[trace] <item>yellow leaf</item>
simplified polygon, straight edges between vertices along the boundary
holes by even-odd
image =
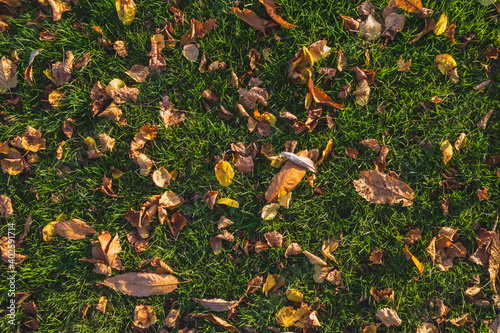
[[[400,8],[409,12],[418,13],[419,13],[422,8],[422,5],[421,0],[394,0],[396,7]]]
[[[234,172],[230,164],[226,161],[220,161],[215,167],[215,173],[218,180],[221,185],[225,186],[229,186],[232,182],[232,180],[234,176]]]
[[[117,0],[115,4],[116,8],[119,18],[125,26],[126,25],[130,25],[134,19],[136,12],[136,6],[133,0]]]
[[[290,289],[286,291],[286,295],[288,300],[299,303],[303,301],[303,295],[300,291],[291,289]]]
[[[422,263],[408,250],[407,246],[406,245],[404,249],[407,256],[410,256],[413,262],[419,271],[422,276],[423,270],[424,272],[424,267]]]
[[[326,157],[329,155],[332,150],[333,145],[333,141],[334,140],[330,139],[327,144],[326,148],[325,149],[322,153],[322,155],[321,159],[317,162],[317,165],[321,165]]]
[[[57,85],[57,82],[53,76],[53,74],[51,70],[49,69],[45,69],[43,72],[49,80],[53,83]]]
[[[178,176],[178,171],[174,170],[170,172],[170,174],[172,178],[172,180],[176,180],[176,179]]]
[[[278,212],[280,205],[276,203],[272,203],[272,204],[265,205],[262,210],[261,217],[265,220],[269,220],[274,219]]]
[[[219,204],[221,204],[236,208],[238,208],[239,207],[239,203],[236,201],[232,199],[226,198],[221,198],[216,202]]]
[[[291,307],[285,307],[280,310],[276,316],[277,321],[279,325],[286,327],[288,327],[292,326],[295,322],[295,314],[296,310],[295,310]]]
[[[445,166],[451,159],[453,154],[453,148],[449,141],[447,140],[446,140],[441,144],[440,149],[443,154],[443,158]]]
[[[292,196],[292,192],[281,191],[278,195],[278,204],[283,207],[288,208],[289,208],[289,204]]]
[[[449,73],[449,71],[450,71],[456,67],[457,67],[457,63],[456,62],[451,55],[447,54],[441,54],[436,57],[436,63],[441,72],[445,75]]]
[[[459,149],[465,148],[467,141],[466,135],[465,133],[461,133],[459,137],[456,141],[454,145],[454,146],[456,150],[461,150]]]
[[[265,294],[265,296],[268,296],[269,291],[275,286],[276,282],[275,278],[272,274],[268,274],[268,275],[265,282],[263,286],[263,291]]]
[[[434,29],[434,33],[437,35],[443,34],[447,28],[448,20],[447,16],[443,13],[438,20],[436,24]]]
[[[314,57],[309,50],[309,49],[304,46],[303,45],[302,51],[303,49],[304,56],[307,61],[308,63],[309,61],[309,67],[311,67],[313,66],[315,61],[314,58]]]
[[[43,238],[45,242],[51,241],[54,236],[57,235],[57,234],[54,229],[54,225],[60,222],[56,221],[53,221],[49,223],[43,228],[42,233]]]
[[[111,96],[113,91],[119,89],[123,87],[126,87],[126,85],[122,80],[115,78],[109,82],[105,89],[107,94],[110,96]]]

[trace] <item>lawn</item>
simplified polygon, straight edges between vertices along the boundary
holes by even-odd
[[[379,326],[378,332],[415,332],[422,322],[431,322],[442,332],[485,332],[498,314],[488,272],[467,259],[477,248],[478,229],[492,229],[500,197],[498,167],[487,167],[486,158],[500,153],[500,60],[484,57],[485,52],[500,45],[500,15],[495,4],[484,6],[475,0],[423,1],[436,21],[445,12],[450,24],[456,24],[455,43],[431,32],[415,43],[408,42],[423,30],[426,18],[398,9],[406,18],[405,28],[386,44],[383,37],[369,42],[345,30],[341,15],[358,18],[357,8],[362,2],[314,0],[275,0],[278,14],[297,28],[271,27],[264,36],[235,15],[230,7],[248,8],[269,21],[265,8],[257,1],[179,1],[173,4],[185,14],[184,28],[176,23],[168,1],[136,1],[137,13],[131,25],[125,27],[117,16],[114,1],[80,1],[55,22],[50,7],[26,0],[9,21],[10,28],[0,35],[0,56],[10,57],[12,51],[18,51],[18,86],[0,97],[0,142],[22,135],[28,125],[42,132],[47,148],[38,152],[30,173],[0,174],[0,194],[10,197],[14,212],[7,220],[15,224],[16,234],[21,234],[28,215],[33,219],[24,242],[15,251],[28,257],[16,267],[16,292],[33,292],[25,302],[35,301],[40,332],[130,332],[136,304],[152,305],[159,320],[147,332],[159,332],[170,309],[181,309],[180,325],[170,333],[188,327],[203,332],[221,332],[225,329],[204,319],[187,316],[192,313],[210,313],[191,298],[237,300],[246,292],[248,281],[258,275],[278,274],[286,280],[283,288],[266,296],[261,288],[245,298],[236,309],[236,318],[227,319],[226,312],[214,313],[237,327],[240,332],[270,332],[268,326],[279,327],[275,316],[284,306],[298,307],[286,298],[286,290],[298,289],[322,323],[317,332],[362,332],[364,322],[381,323],[376,310],[389,307],[397,312],[403,323],[398,327]],[[42,228],[62,215],[84,221],[96,230],[119,235],[122,250],[119,255],[127,272],[140,272],[139,262],[157,257],[172,267],[180,284],[172,293],[142,297],[129,296],[97,283],[109,277],[93,272],[94,265],[79,259],[91,258],[91,240],[98,240],[95,234],[78,241],[58,236],[47,242],[42,237]],[[304,178],[293,191],[289,209],[279,208],[279,215],[269,220],[262,219],[263,196],[278,171],[263,153],[256,154],[254,171],[249,176],[236,171],[231,186],[221,186],[213,169],[235,142],[273,144],[277,153],[284,152],[286,140],[298,140],[296,151],[322,149],[333,139],[333,153],[318,168],[313,189]],[[288,79],[289,62],[298,50],[324,39],[333,52],[313,65],[315,72],[320,66],[337,68],[337,49],[348,57],[348,67],[323,85],[323,76],[315,74],[313,84],[345,107],[342,111],[325,105],[316,129],[295,134],[290,121],[279,116],[285,109],[304,121],[309,113],[304,104],[308,86]],[[162,49],[167,69],[138,83],[124,73],[135,64],[148,66],[151,38],[166,19],[173,24],[178,42],[194,18],[202,22],[217,17],[217,27],[195,42],[209,64],[215,61],[225,62],[228,68],[211,73],[198,71],[199,61],[190,62],[183,56],[181,43]],[[259,111],[272,113],[277,120],[267,138],[247,129],[247,118],[236,115],[230,122],[218,116],[220,105],[233,113],[239,90],[231,85],[231,71],[241,77],[250,70],[249,52],[252,48],[263,54],[254,72],[269,93],[268,106],[259,106]],[[375,169],[373,162],[379,155],[359,143],[372,138],[390,147],[385,172],[394,171],[416,194],[411,206],[372,204],[359,195],[353,185],[363,171]],[[137,254],[126,235],[135,228],[123,217],[130,208],[137,211],[152,195],[160,195],[168,189],[187,200],[177,209],[188,221],[175,240],[167,225],[153,221],[147,249]],[[105,86],[116,77],[140,91],[137,101],[121,105],[126,126],[91,114],[90,91],[98,80]],[[128,155],[130,144],[142,125],[159,125],[158,135],[141,150],[154,162],[153,171],[162,167],[179,175],[165,189],[157,186]],[[43,73],[51,64],[65,60],[65,51],[71,51],[77,60],[90,51],[91,59],[86,68],[73,70],[71,79],[60,88],[66,95],[57,108],[47,108],[45,90],[50,81]],[[291,241],[321,258],[322,242],[333,237],[340,241],[330,265],[341,273],[341,285],[314,282],[314,267],[304,255],[284,257],[286,248]],[[467,251],[467,258],[457,259],[448,271],[440,271],[425,249],[442,226],[458,229],[458,239]],[[345,84],[357,87],[354,66],[376,72],[368,105],[358,106],[352,93],[343,102],[337,96]],[[2,281],[1,331],[26,331],[26,313],[18,305],[14,327],[8,323],[7,311],[9,284]],[[283,247],[272,247],[259,253],[237,251],[233,245],[265,240],[263,235],[274,230],[283,235]],[[117,141],[112,151],[88,160],[84,138],[107,134]],[[159,114],[159,102],[167,94],[174,108],[185,111],[184,123],[166,128]],[[208,242],[221,232],[216,225],[223,214],[235,223],[225,229],[234,235],[234,242],[223,242],[222,252],[216,255]],[[460,80],[455,84],[436,67],[435,60],[439,54],[450,54],[456,61]],[[408,248],[424,267],[423,274],[405,256],[403,237],[414,228],[422,229],[422,238]],[[445,164],[439,147],[444,140],[454,143],[461,133],[467,134],[467,144]],[[464,295],[476,274],[490,304],[480,307]],[[219,204],[210,210],[202,196],[209,191],[219,191],[219,197],[239,201],[238,209]],[[98,44],[98,36],[110,41],[123,40],[129,52],[125,58]],[[111,185],[116,197],[107,196],[100,190],[104,174],[111,179],[111,167],[124,171]],[[455,168],[461,188],[448,189],[441,185],[443,174]],[[369,291],[373,287],[394,289],[394,301],[375,300]],[[201,93],[210,88],[220,99],[209,112],[203,107]],[[23,78],[32,50],[43,49],[33,62],[33,87]],[[69,140],[60,128],[67,118],[74,118],[76,130]],[[370,253],[377,248],[383,249],[383,266],[370,262]],[[443,318],[439,318],[435,300],[440,299],[451,309]],[[389,1],[374,1],[376,19],[383,23],[382,10]],[[466,325],[458,328],[448,320],[470,313]],[[40,10],[48,16],[39,26],[27,25]],[[398,71],[396,63],[401,58],[412,63],[409,72]],[[94,309],[102,295],[108,298],[106,313]],[[489,110],[494,110],[484,130],[476,125]],[[55,33],[54,40],[39,40],[39,34],[47,30]],[[479,200],[476,191],[487,187],[490,200]],[[476,35],[465,48],[457,47],[470,32]],[[449,199],[449,214],[444,217],[441,203],[444,197]],[[55,159],[59,143],[66,139],[61,160]],[[346,147],[359,150],[356,160],[346,155]],[[7,221],[1,216],[1,235],[7,235]],[[301,328],[281,326],[279,331],[302,332]],[[481,91],[473,88],[488,79],[492,82]],[[2,280],[6,281],[8,264],[2,263]],[[335,126],[329,128],[326,117],[334,117]],[[21,101],[16,107],[7,101],[16,97]],[[444,100],[437,104],[430,101],[434,95]],[[91,26],[99,26],[104,34],[97,33]],[[244,80],[240,87],[251,89]],[[483,66],[490,65],[489,77]],[[84,25],[75,29],[75,21]]]

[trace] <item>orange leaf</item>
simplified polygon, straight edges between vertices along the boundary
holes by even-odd
[[[338,109],[342,110],[344,109],[342,105],[334,102],[327,94],[317,88],[314,87],[312,79],[309,78],[308,85],[309,90],[313,97],[316,102],[328,105]]]
[[[259,2],[265,6],[267,12],[271,18],[283,27],[287,29],[290,29],[298,27],[298,26],[289,23],[285,21],[285,20],[275,13],[276,8],[274,3],[273,0],[259,0]]]

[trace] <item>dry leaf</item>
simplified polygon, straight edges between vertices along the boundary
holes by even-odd
[[[434,30],[434,32],[436,35],[440,35],[444,33],[446,29],[448,23],[448,19],[445,13],[442,13],[440,17],[436,23]]]
[[[165,326],[169,328],[177,328],[179,325],[180,317],[181,313],[180,310],[176,309],[171,309],[167,316],[166,317],[163,323],[163,326]]]
[[[388,308],[382,308],[384,309],[379,309],[376,313],[376,315],[382,322],[384,324],[388,327],[393,326],[400,326],[402,323],[402,321],[395,310]]]
[[[316,265],[322,266],[326,266],[328,265],[325,261],[311,253],[309,251],[303,250],[302,253],[303,254],[308,258],[311,264]]]
[[[265,26],[270,22],[259,17],[251,10],[244,8],[242,12],[238,7],[231,7],[232,10],[236,16],[237,16],[248,24],[254,28],[258,30],[263,34],[265,35]]]
[[[234,172],[230,164],[226,161],[220,161],[215,167],[215,172],[217,179],[221,185],[225,186],[229,186],[232,182],[232,180],[234,176]]]
[[[121,261],[118,254],[121,250],[118,234],[117,233],[113,239],[111,239],[111,235],[107,232],[100,232],[98,236],[98,241],[92,241],[92,259],[80,259],[80,260],[89,262],[95,265],[94,271],[99,274],[111,275],[112,271],[112,267],[118,270],[125,270],[125,267],[122,266]],[[45,226],[48,227],[49,225]]]
[[[295,302],[300,303],[303,301],[303,295],[300,291],[291,289],[288,289],[286,292],[286,296],[288,300]]]
[[[407,62],[404,61],[402,57],[400,57],[396,64],[397,68],[398,71],[403,72],[408,72],[410,71],[411,61],[412,61],[411,59]]]
[[[76,129],[74,124],[75,122],[75,120],[71,118],[67,118],[62,124],[62,130],[65,135],[69,138],[71,139],[72,136],[75,130]]]
[[[170,181],[172,178],[171,174],[163,167],[159,169],[154,171],[152,177],[154,182],[157,186],[162,188],[165,187],[170,184]]]
[[[111,288],[121,293],[132,296],[141,297],[147,297],[151,295],[162,295],[174,291],[177,287],[178,281],[176,277],[170,275],[151,273],[134,273],[128,273],[117,275],[101,282],[102,284]]]
[[[382,26],[379,22],[374,19],[372,15],[369,15],[366,20],[360,23],[359,28],[359,33],[360,37],[362,37],[367,40],[373,40],[377,38],[380,34],[382,31]]]
[[[422,232],[420,229],[416,228],[417,229],[412,229],[408,232],[407,236],[403,238],[403,242],[407,245],[415,244],[416,242],[420,241]]]
[[[422,6],[421,0],[393,0],[389,3],[399,8],[400,8],[409,12],[417,13],[421,13],[420,12],[423,7]]]
[[[127,234],[127,239],[132,246],[134,247],[134,251],[137,253],[143,252],[147,247],[148,245],[148,240],[143,238],[142,238],[137,229],[135,229]]]
[[[430,101],[436,104],[440,103],[444,100],[436,96],[435,96],[431,98]]]
[[[55,232],[64,237],[70,240],[77,240],[84,239],[87,234],[93,234],[98,232],[94,229],[84,222],[80,220],[76,219],[72,219],[69,221],[62,221],[58,223],[53,226]]]
[[[409,251],[407,246],[405,244],[404,250],[407,257],[410,257],[419,271],[422,276],[423,270],[424,272],[424,267],[416,257]]]
[[[122,57],[126,57],[128,54],[128,52],[126,46],[124,42],[120,40],[118,40],[114,42],[113,47],[117,52],[118,56]]]
[[[383,255],[383,251],[380,249],[373,249],[370,255],[370,262],[371,260],[374,264],[383,265],[382,259]]]
[[[219,220],[217,227],[219,230],[227,227],[234,224],[234,222],[227,218],[228,217],[222,216]]]
[[[373,287],[370,290],[370,294],[373,296],[376,301],[378,301],[382,299],[389,302],[390,301],[394,301],[394,291],[390,288],[380,289]]]
[[[376,203],[393,205],[402,201],[404,207],[412,205],[415,199],[415,195],[412,189],[405,183],[390,176],[374,170],[369,170],[361,173],[362,179],[353,181],[354,186],[359,194],[369,202]]]
[[[11,200],[8,196],[4,195],[0,195],[0,215],[4,216],[6,219],[10,217],[12,215],[13,211]]]
[[[324,241],[322,245],[322,253],[324,257],[331,260],[335,262],[337,262],[335,258],[332,254],[338,247],[338,242],[335,238],[331,238],[327,241]]]
[[[270,247],[274,247],[274,246],[282,248],[283,237],[279,232],[275,231],[272,232],[264,234],[264,238],[265,238],[269,246]]]
[[[146,79],[149,75],[149,71],[147,67],[140,65],[133,65],[129,70],[125,72],[128,75],[137,82],[142,83],[140,82],[145,82]]]
[[[217,191],[210,191],[206,193],[205,192],[204,196],[207,206],[212,210],[219,192]]]
[[[465,148],[467,141],[466,135],[465,133],[461,133],[454,144],[455,149],[458,150]]]
[[[119,18],[125,26],[130,25],[131,25],[135,17],[136,12],[136,8],[137,8],[133,0],[116,0],[115,5],[118,15]]]
[[[276,280],[274,276],[274,274],[268,274],[265,282],[263,286],[263,291],[266,297],[267,296],[268,296],[269,291],[276,285]]]
[[[369,148],[376,153],[380,153],[381,147],[377,139],[368,139],[360,142],[360,144],[361,144],[366,147]]]
[[[424,28],[420,34],[415,37],[411,40],[410,40],[409,44],[412,44],[420,39],[435,28],[436,23],[434,19],[432,18],[430,18],[430,19],[426,21],[426,24]]]
[[[104,314],[106,310],[106,307],[108,300],[106,296],[101,296],[99,300],[97,305],[96,306],[96,310],[97,310]]]
[[[373,4],[371,2],[367,1],[357,7],[357,11],[360,16],[362,16],[366,17],[375,13],[375,8]]]
[[[188,44],[183,47],[182,53],[183,55],[188,61],[193,62],[197,60],[198,59],[199,51],[198,47],[194,44]]]
[[[446,141],[443,141],[440,147],[440,149],[443,155],[443,161],[445,165],[450,161],[453,155],[453,147],[448,140],[444,140]]]
[[[359,151],[357,149],[346,147],[346,156],[351,157],[349,158],[357,159],[358,155],[359,155]]]
[[[492,48],[488,50],[484,53],[484,55],[487,60],[492,59],[498,59],[498,56],[500,52],[500,49],[498,48]]]
[[[355,97],[356,103],[361,106],[365,106],[368,104],[371,90],[370,88],[367,80],[362,80],[358,83],[358,87],[357,90],[352,93]]]
[[[297,28],[296,27],[298,26],[289,23],[287,22],[278,15],[276,13],[276,7],[273,0],[259,0],[259,2],[265,6],[267,12],[272,19],[283,27],[287,29]]]
[[[451,55],[447,54],[441,54],[436,57],[436,63],[439,69],[442,73],[444,75],[448,75],[450,76],[453,83],[457,83],[459,79],[458,73],[456,71],[457,64],[456,62]]]
[[[226,230],[223,230],[221,234],[218,235],[211,239],[209,243],[215,255],[216,255],[222,252],[222,240],[233,242],[234,240],[234,236]]]
[[[206,309],[211,310],[209,311],[219,312],[228,311],[238,306],[239,302],[240,301],[234,300],[236,301],[227,301],[220,299],[204,299],[192,298],[192,300],[200,305]]]
[[[436,326],[430,323],[422,323],[417,329],[416,333],[439,333],[439,331]]]
[[[273,180],[269,186],[265,194],[265,197],[268,203],[275,202],[282,191],[289,192],[293,190],[298,184],[306,174],[307,169],[291,161],[287,161],[279,173],[275,176]],[[313,157],[313,151],[309,152],[305,151],[298,152],[296,155],[300,157]]]
[[[285,258],[287,258],[290,256],[294,256],[299,254],[303,251],[302,250],[299,244],[292,242],[294,243],[290,243],[285,252]]]
[[[455,326],[460,327],[464,326],[468,319],[469,315],[469,313],[465,313],[465,314],[457,318],[451,319],[449,320],[451,324],[452,324]]]
[[[339,104],[334,102],[328,95],[319,89],[314,87],[313,81],[310,77],[308,83],[308,88],[315,101],[315,102],[328,105],[334,108],[342,110],[344,109],[342,105]]]
[[[445,305],[441,299],[438,299],[436,300],[438,308],[438,312],[439,316],[443,317],[446,316],[450,309],[450,308]]]
[[[158,42],[156,41],[154,37],[152,37],[151,40],[151,57],[149,61],[149,69],[150,69],[152,73],[159,73],[165,70],[166,68],[166,63],[165,59],[161,56],[161,49]]]
[[[297,311],[291,307],[284,307],[277,313],[276,317],[278,324],[284,327],[289,327],[295,324],[297,320],[296,317],[296,313]]]
[[[74,69],[80,69],[85,68],[88,64],[91,58],[91,54],[92,53],[88,52],[83,57],[78,60],[74,62]]]
[[[14,258],[12,258],[12,247],[11,238],[7,237],[8,236],[4,236],[0,238],[0,244],[1,260],[4,262],[8,263],[9,265],[13,264],[16,265],[21,263],[28,258],[26,255],[21,254],[16,251],[14,254]],[[10,269],[11,271],[14,269]]]
[[[44,49],[38,49],[36,50],[31,52],[30,57],[28,64],[28,65],[25,70],[25,79],[28,84],[28,85],[33,86],[34,84],[33,80],[33,76],[32,67],[34,58]],[[4,80],[0,79],[0,82]]]
[[[199,314],[191,313],[188,315],[195,317],[207,319],[213,323],[220,325],[221,327],[230,332],[239,332],[236,327],[235,327],[226,321],[212,314]]]
[[[479,189],[476,191],[476,195],[477,195],[480,201],[487,200],[491,199],[488,196],[488,189],[483,186],[483,189]]]
[[[493,112],[493,109],[492,109],[488,111],[478,123],[477,126],[482,129],[484,130],[486,129],[486,125]]]
[[[186,45],[192,43],[196,40],[203,37],[210,31],[216,27],[216,19],[211,19],[203,23],[195,19],[191,19],[191,27],[181,38],[181,45],[185,46]]]
[[[157,319],[155,311],[153,307],[149,305],[144,305],[136,305],[134,309],[134,313],[132,326],[133,330],[144,331],[148,329],[157,322]]]
[[[47,0],[48,3],[52,9],[53,13],[53,20],[56,21],[60,20],[62,17],[62,13],[63,13],[67,11],[71,11],[71,6],[67,2],[59,0]]]

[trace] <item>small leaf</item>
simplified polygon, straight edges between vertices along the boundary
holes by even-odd
[[[212,314],[199,314],[191,313],[188,315],[195,317],[203,318],[208,320],[214,323],[219,325],[229,332],[239,332],[236,327],[235,327],[226,321]]]
[[[291,289],[290,289],[286,291],[286,296],[288,300],[299,303],[303,301],[303,295],[300,291]]]
[[[440,149],[443,155],[443,160],[445,165],[450,161],[453,155],[453,148],[449,141],[447,140],[446,140],[441,144]]]
[[[434,30],[434,32],[436,35],[440,35],[444,33],[446,29],[448,23],[448,19],[445,13],[442,13],[440,17],[436,23]]]
[[[414,191],[405,183],[386,174],[373,170],[369,170],[361,173],[362,179],[353,181],[354,187],[359,194],[368,201],[375,203],[393,205],[402,201],[404,207],[412,205],[415,199]]]
[[[262,219],[267,220],[271,220],[275,218],[278,212],[278,210],[280,206],[278,203],[273,203],[266,205],[263,207],[261,215]]]
[[[265,282],[263,286],[263,291],[265,294],[265,296],[268,296],[269,291],[276,285],[276,281],[274,276],[272,275],[274,274],[268,274],[268,275]]]
[[[226,205],[232,207],[237,208],[239,207],[239,203],[235,200],[228,198],[219,198],[221,199],[217,200],[217,203],[220,204]]]
[[[278,324],[284,327],[289,327],[295,324],[296,320],[295,316],[296,312],[292,307],[285,307],[280,310],[276,316],[276,317]]]
[[[458,150],[465,148],[467,141],[466,135],[465,133],[461,133],[454,144],[455,149]]]
[[[395,310],[388,308],[382,308],[384,309],[380,309],[376,312],[376,316],[388,327],[393,326],[399,326],[403,323],[402,322],[397,313]]]
[[[58,223],[53,226],[55,232],[64,237],[70,240],[77,240],[84,239],[87,234],[93,234],[97,232],[94,229],[84,222],[77,219],[73,219],[69,221],[62,221]]]
[[[407,246],[406,245],[404,249],[407,256],[411,257],[412,260],[419,271],[422,276],[423,270],[424,272],[424,267],[418,259],[409,251]]]

